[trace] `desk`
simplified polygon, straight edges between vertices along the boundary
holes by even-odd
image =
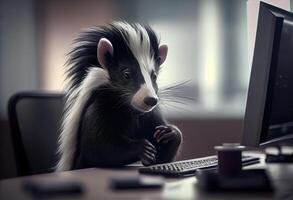
[[[232,199],[277,199],[274,197],[281,197],[284,199],[288,199],[293,198],[293,164],[273,164],[265,165],[264,162],[256,165],[245,167],[248,168],[261,168],[266,167],[272,176],[277,189],[276,195],[267,193],[265,194],[241,193],[233,193],[235,194],[225,193],[209,194],[198,190],[197,185],[197,181],[195,177],[176,179],[166,179],[166,183],[163,189],[155,190],[152,189],[144,190],[113,191],[108,186],[108,181],[109,177],[126,176],[133,176],[138,174],[136,167],[126,167],[122,169],[87,169],[63,172],[30,176],[10,179],[0,181],[0,200],[7,200],[22,199],[20,200],[32,199],[31,196],[22,190],[22,184],[24,180],[33,179],[40,179],[44,180],[55,179],[72,179],[81,181],[85,187],[85,191],[83,195],[79,196],[64,196],[61,198],[53,198],[54,200],[59,199],[84,199],[88,200],[101,199],[141,199],[145,200],[152,199]]]

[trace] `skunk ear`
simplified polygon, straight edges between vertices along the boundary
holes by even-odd
[[[168,46],[166,45],[161,45],[159,48],[159,53],[160,61],[159,65],[161,65],[166,59],[168,51]]]
[[[113,47],[111,43],[108,39],[104,38],[101,38],[98,44],[97,51],[97,57],[99,62],[103,68],[106,68],[106,57],[107,53],[110,53],[111,56],[113,56]]]

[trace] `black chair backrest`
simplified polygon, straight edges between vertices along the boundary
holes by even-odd
[[[16,163],[19,176],[43,173],[54,171],[54,167],[58,158],[56,152],[60,126],[64,103],[64,94],[60,93],[29,92],[28,92],[23,92],[15,94],[11,97],[8,104],[8,108],[12,140],[16,159]]]

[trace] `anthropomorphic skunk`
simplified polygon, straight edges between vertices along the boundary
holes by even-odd
[[[156,81],[161,65],[166,59],[168,49],[166,45],[160,45],[155,33],[149,26],[138,24],[131,24],[124,22],[116,22],[107,26],[91,28],[81,34],[75,41],[75,46],[69,55],[67,74],[67,93],[61,133],[59,140],[59,149],[60,159],[57,166],[58,171],[92,167],[119,167],[140,160],[145,165],[149,165],[173,161],[176,155],[182,140],[181,132],[175,126],[167,124],[162,116],[158,106],[158,87]]]

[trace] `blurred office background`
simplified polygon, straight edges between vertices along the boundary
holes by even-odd
[[[167,102],[168,106],[163,106],[163,110],[169,120],[177,125],[182,129],[185,139],[181,153],[178,159],[184,159],[213,154],[213,146],[225,142],[240,142],[253,50],[259,0],[185,0],[179,1],[159,0],[42,0],[0,0],[0,167],[0,178],[11,177],[15,175],[15,167],[10,140],[9,129],[7,118],[7,102],[10,96],[18,91],[31,90],[63,91],[63,66],[72,41],[82,29],[96,25],[103,25],[108,22],[121,19],[149,23],[161,38],[162,43],[169,44],[169,53],[158,82],[162,86],[188,81],[175,92],[192,99],[177,103]],[[268,2],[288,10],[293,4],[293,0],[268,0]]]

